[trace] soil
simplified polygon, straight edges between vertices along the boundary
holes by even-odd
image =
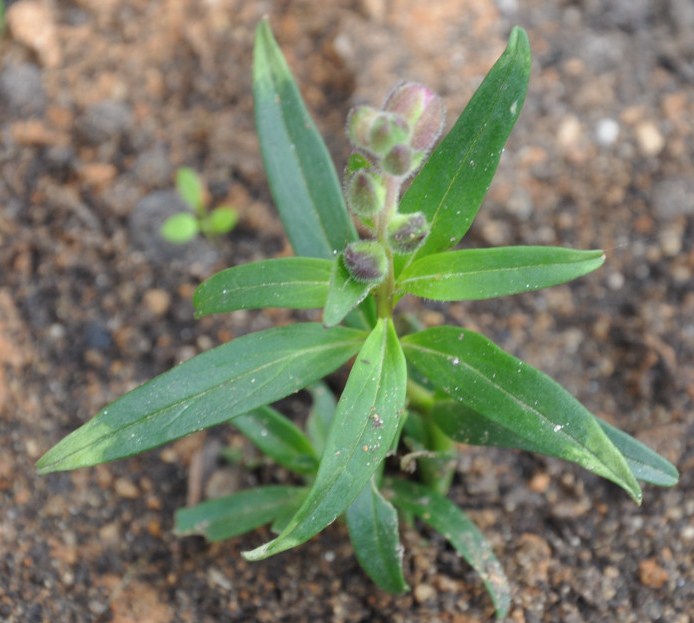
[[[592,410],[665,454],[683,473],[679,486],[668,490],[647,487],[640,509],[612,485],[566,463],[515,452],[463,447],[451,496],[475,518],[494,547],[514,586],[510,622],[692,622],[694,607],[694,138],[694,7],[689,0],[446,0],[356,0],[279,2],[231,0],[22,0],[11,3],[0,48],[0,495],[0,620],[11,622],[415,621],[468,623],[492,620],[492,607],[477,577],[438,537],[424,529],[403,528],[406,573],[414,592],[396,598],[378,591],[358,569],[343,526],[336,524],[298,550],[261,563],[246,563],[239,554],[269,537],[264,530],[218,545],[172,535],[172,513],[189,499],[288,476],[263,462],[248,470],[199,466],[212,439],[249,450],[234,432],[222,428],[128,460],[85,470],[37,478],[33,464],[44,451],[121,393],[202,350],[242,334],[296,318],[283,311],[240,313],[194,322],[190,295],[202,278],[227,265],[290,253],[270,199],[254,133],[250,84],[253,30],[266,13],[339,168],[348,156],[342,121],[354,103],[378,103],[397,80],[420,80],[443,93],[451,124],[502,49],[512,24],[527,28],[535,57],[530,92],[490,193],[465,245],[549,244],[606,249],[608,261],[600,271],[569,285],[489,302],[420,307],[427,323],[456,322],[480,330],[509,351],[551,374]],[[178,208],[171,191],[173,172],[185,164],[202,174],[215,202],[228,201],[240,210],[240,225],[218,246],[199,241],[185,248],[168,246],[156,234],[162,218]],[[286,405],[301,416],[302,396]]]

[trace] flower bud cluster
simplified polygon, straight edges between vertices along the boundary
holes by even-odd
[[[382,109],[359,105],[350,112],[347,122],[347,135],[356,149],[347,168],[344,185],[346,201],[350,211],[368,227],[379,231],[379,240],[366,240],[350,243],[343,252],[344,265],[355,280],[376,285],[384,279],[389,267],[386,246],[395,254],[412,254],[421,246],[429,232],[429,226],[424,213],[398,214],[395,196],[388,197],[388,191],[396,195],[404,179],[416,171],[441,134],[444,121],[444,110],[441,98],[428,88],[416,83],[403,83],[395,88],[386,99]]]

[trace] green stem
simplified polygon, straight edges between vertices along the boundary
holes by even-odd
[[[441,494],[446,495],[449,491],[454,473],[455,467],[449,456],[454,451],[455,442],[445,435],[433,420],[432,413],[436,400],[432,393],[413,380],[408,379],[407,386],[408,404],[421,415],[426,431],[426,438],[425,442],[427,450],[440,455],[433,457],[425,457],[418,459],[418,467],[423,482]]]
[[[392,176],[385,176],[386,190],[385,206],[376,219],[376,237],[385,250],[387,259],[387,272],[386,277],[376,290],[375,294],[377,301],[377,309],[379,318],[392,318],[394,305],[393,295],[394,291],[394,266],[393,253],[388,242],[387,233],[387,227],[393,215],[397,212],[401,183],[399,178]]]

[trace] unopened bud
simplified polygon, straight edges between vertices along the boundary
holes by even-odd
[[[384,105],[384,110],[398,114],[405,118],[411,129],[411,137],[410,144],[416,151],[427,151],[432,148],[442,131],[444,122],[444,109],[442,100],[435,92],[418,83],[407,82],[398,86],[389,94]]]
[[[351,211],[356,215],[360,217],[372,217],[382,210],[385,204],[386,192],[385,182],[381,176],[371,170],[360,169],[348,178],[346,184],[345,193],[348,206]]]
[[[406,120],[401,115],[382,112],[372,121],[369,138],[369,145],[368,149],[373,153],[380,156],[384,155],[395,145],[408,142],[410,138],[410,134],[409,127]]]
[[[374,120],[382,113],[373,107],[362,105],[354,108],[349,112],[347,120],[347,134],[352,144],[356,147],[369,150],[371,128]]]
[[[345,248],[343,254],[344,263],[351,276],[357,281],[364,283],[370,283],[375,285],[381,282],[385,277],[387,269],[387,260],[384,248],[376,240],[362,240],[350,243]]]
[[[430,230],[427,220],[423,213],[419,212],[407,214],[398,214],[393,217],[388,225],[388,239],[391,247],[395,253],[403,255],[412,253],[420,247],[426,238]]]
[[[416,170],[421,164],[423,157],[423,152],[414,152],[408,145],[402,144],[394,146],[385,156],[382,160],[381,164],[383,169],[387,174],[399,177],[405,177]]]

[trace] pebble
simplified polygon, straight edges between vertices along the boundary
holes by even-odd
[[[423,603],[433,598],[436,594],[434,587],[428,584],[420,584],[415,587],[414,592],[414,596],[415,600],[419,603]]]
[[[669,573],[661,566],[657,562],[654,558],[650,558],[644,560],[639,563],[639,581],[645,586],[656,589],[662,588],[669,579]]]
[[[25,0],[14,3],[6,12],[6,23],[11,34],[14,39],[34,51],[43,66],[51,68],[56,67],[62,63],[62,56],[61,47],[58,40],[53,13],[46,4],[37,0]]]
[[[149,312],[156,316],[163,316],[169,310],[171,303],[171,297],[167,291],[158,288],[154,288],[145,292],[143,299],[145,305]]]
[[[92,145],[98,145],[119,138],[128,128],[132,121],[132,111],[126,103],[114,100],[104,100],[88,107],[81,117],[77,120],[76,124],[79,136],[85,142]]]
[[[668,220],[681,215],[694,215],[694,203],[691,199],[694,194],[694,180],[685,175],[669,177],[658,181],[654,186],[652,195],[653,207],[656,215]]]
[[[649,157],[657,156],[662,151],[665,146],[665,139],[657,125],[651,121],[643,121],[636,126],[636,136],[639,148],[642,154]]]
[[[114,488],[116,493],[119,497],[130,499],[136,499],[140,494],[139,489],[129,480],[125,478],[121,477],[115,480]]]
[[[46,101],[41,72],[35,65],[27,63],[20,64],[10,64],[0,72],[0,103],[9,110],[9,112],[24,118],[29,116],[40,115],[44,112]]]
[[[597,141],[601,146],[607,147],[612,145],[617,141],[620,131],[620,126],[616,120],[609,118],[604,118],[599,120],[596,126],[595,133]]]
[[[167,152],[162,146],[157,146],[144,152],[137,157],[134,167],[134,173],[139,180],[150,188],[169,187],[172,185],[172,166]]]

